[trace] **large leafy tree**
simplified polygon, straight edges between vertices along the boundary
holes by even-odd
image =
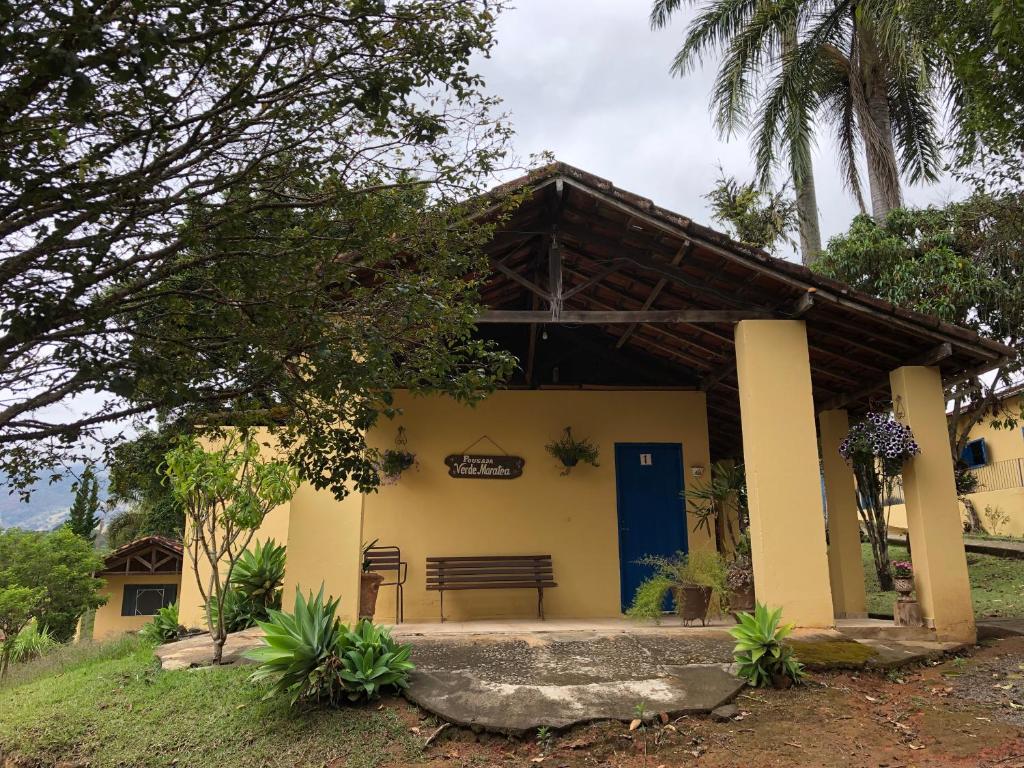
[[[882,224],[864,216],[856,218],[847,233],[833,238],[814,269],[900,305],[940,317],[1021,350],[1024,345],[1024,198],[1019,194],[988,195],[980,193],[945,208],[895,209]],[[986,419],[1003,426],[1014,426],[1020,414],[1007,411],[996,395],[999,389],[1020,377],[1021,361],[1019,356],[1003,362],[993,375],[969,379],[951,388],[950,450],[955,461],[959,459],[973,426]]]
[[[1024,188],[1024,98],[1024,80],[1020,76],[1024,61],[1024,0],[915,0],[910,5],[915,23],[935,41],[953,77],[949,79],[953,140],[959,171],[980,187],[997,190]]]
[[[104,582],[93,575],[102,568],[102,560],[91,544],[64,527],[52,532],[30,532],[12,528],[0,532],[0,596],[8,595],[0,601],[9,600],[16,609],[10,612],[36,618],[40,627],[46,627],[59,641],[67,641],[73,636],[79,617],[85,612],[102,604],[104,600],[99,591]]]
[[[467,339],[472,293],[452,288],[471,267],[479,227],[449,204],[478,189],[503,155],[507,134],[469,61],[491,49],[496,3],[479,0],[270,0],[264,3],[148,0],[124,4],[9,1],[0,14],[0,413],[0,468],[22,488],[89,437],[110,436],[131,417],[275,407],[289,427],[311,426],[305,454],[339,446],[319,438],[333,421],[361,426],[392,385],[409,382],[464,394],[494,376],[495,361]],[[377,324],[372,352],[358,328]],[[371,282],[376,290],[357,290],[357,281]]]
[[[156,429],[145,429],[132,439],[115,445],[108,465],[109,471],[108,493],[110,502],[125,507],[109,521],[106,529],[107,543],[111,548],[116,548],[142,536],[159,535],[177,539],[182,538],[185,522],[184,509],[166,482],[160,470],[166,455],[176,444],[183,431],[175,425],[165,424]]]
[[[721,56],[712,96],[716,125],[725,133],[751,128],[758,172],[764,179],[781,160],[786,162],[800,198],[802,184],[811,177],[810,151],[818,124],[831,125],[840,146],[839,163],[844,179],[864,210],[858,162],[863,148],[873,216],[880,221],[901,202],[901,174],[910,182],[934,180],[940,167],[940,145],[937,134],[937,80],[941,70],[931,50],[931,39],[905,17],[904,3],[863,0],[716,0],[703,6],[691,22],[672,69],[682,75],[714,53]],[[693,0],[655,0],[651,19],[656,26],[664,25],[681,7],[695,4]]]

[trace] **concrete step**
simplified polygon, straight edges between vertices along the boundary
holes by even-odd
[[[935,639],[933,630],[926,627],[916,627],[896,626],[890,621],[871,619],[841,619],[836,622],[838,631],[851,639],[918,640],[927,641]]]

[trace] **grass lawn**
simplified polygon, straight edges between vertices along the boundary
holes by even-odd
[[[263,766],[321,766],[331,764],[359,767],[416,760],[420,750],[396,709],[378,704],[338,710],[290,711],[286,702],[263,700],[261,691],[247,681],[254,667],[229,667],[160,672],[150,648],[133,639],[84,649],[71,646],[37,663],[22,665],[0,687],[0,765],[12,754],[28,765],[87,764],[92,768],[123,766],[217,766],[221,768],[255,768]]]
[[[972,595],[976,617],[1003,616],[1013,617],[1024,616],[1024,560],[971,553],[966,553],[972,590]],[[866,583],[868,612],[891,614],[897,593],[880,591],[873,563],[870,545],[865,543],[861,545]],[[905,547],[889,545],[890,556],[893,561],[910,559]]]

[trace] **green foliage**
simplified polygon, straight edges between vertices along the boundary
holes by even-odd
[[[284,579],[286,555],[286,547],[275,543],[272,539],[265,542],[257,542],[254,547],[244,551],[235,563],[228,589],[224,596],[223,620],[226,632],[232,633],[256,626],[258,622],[269,619],[268,608],[281,609],[281,589]],[[211,624],[217,624],[219,613],[216,601],[211,600],[209,604]]]
[[[99,594],[103,581],[92,575],[102,568],[102,559],[89,542],[62,527],[52,532],[29,532],[12,529],[0,531],[0,594],[7,590],[25,590],[15,602],[19,603],[29,594],[33,595],[30,613],[62,643],[73,636],[79,617],[87,610],[98,607],[106,600]]]
[[[197,670],[161,671],[154,659],[152,646],[139,640],[137,635],[125,635],[111,642],[69,644],[36,661],[14,666],[0,685],[0,738],[6,759],[33,766],[54,766],[73,757],[91,768],[196,768],[216,762],[217,768],[308,768],[342,763],[348,768],[379,768],[420,763],[422,741],[410,732],[405,713],[394,707],[292,708],[281,698],[263,698],[258,688],[246,682],[254,667],[236,664]]]
[[[837,164],[847,186],[864,209],[859,165],[862,150],[866,156],[873,214],[880,218],[899,204],[901,176],[912,183],[935,180],[942,164],[938,129],[939,83],[947,71],[934,53],[930,33],[908,22],[906,3],[838,3],[833,0],[805,0],[764,4],[726,0],[653,0],[651,26],[664,27],[681,9],[697,6],[697,12],[689,16],[684,40],[671,66],[674,74],[683,76],[710,59],[719,62],[711,97],[714,123],[723,135],[751,131],[758,182],[766,183],[777,165],[785,165],[797,189],[811,175],[811,149],[822,128],[831,128],[839,145]]]
[[[12,657],[17,639],[21,632],[29,623],[45,597],[45,591],[41,587],[33,588],[22,586],[0,586],[0,636],[0,678],[5,674]]]
[[[270,695],[283,695],[293,704],[301,700],[336,705],[349,701],[375,698],[382,690],[406,688],[408,673],[414,668],[409,659],[411,646],[396,643],[385,628],[375,626],[370,620],[360,620],[351,632],[336,616],[338,600],[329,598],[325,603],[322,586],[317,596],[310,595],[307,601],[297,589],[294,610],[291,614],[271,609],[269,621],[259,623],[265,632],[264,645],[248,652],[246,657],[261,663],[252,677],[255,681],[271,681]]]
[[[684,492],[684,497],[697,520],[695,530],[703,529],[714,535],[720,549],[727,542],[731,543],[734,550],[739,546],[748,525],[748,511],[745,472],[743,465],[716,461],[711,468],[710,477],[703,478],[687,487]],[[729,504],[734,504],[737,514],[738,529],[732,525],[728,511]]]
[[[253,547],[244,551],[237,560],[231,579],[231,586],[249,601],[265,606],[280,607],[280,591],[284,581],[286,560],[286,547],[271,539],[265,542],[257,541]]]
[[[138,0],[129,13],[61,8],[28,0],[9,0],[0,34],[1,208],[4,214],[0,306],[7,308],[0,322],[7,363],[0,371],[0,389],[9,394],[0,409],[1,467],[19,487],[68,458],[89,435],[102,439],[108,424],[152,414],[203,424],[213,415],[274,426],[290,436],[306,475],[342,495],[350,485],[377,486],[360,434],[390,406],[390,391],[405,386],[475,398],[512,360],[469,335],[476,312],[474,276],[485,264],[476,246],[492,224],[478,222],[456,203],[482,188],[501,164],[509,134],[476,69],[494,43],[496,4],[482,1],[405,0],[324,4],[315,0],[279,0],[273,3]]]
[[[933,37],[953,76],[949,95],[958,166],[966,171],[968,178],[983,185],[1021,188],[1020,153],[1024,145],[1024,83],[1019,76],[1024,57],[1024,4],[1019,0],[915,0],[908,5],[913,21]]]
[[[134,439],[120,443],[114,447],[109,465],[110,473],[108,491],[111,502],[127,505],[127,509],[112,518],[108,523],[106,531],[109,547],[116,548],[144,536],[159,535],[178,540],[182,539],[184,527],[184,508],[163,478],[160,468],[164,461],[165,454],[175,446],[183,430],[170,424],[162,424],[158,430],[143,430]]]
[[[641,583],[636,591],[631,604],[625,613],[632,618],[660,620],[663,614],[665,601],[672,588],[677,583],[672,579],[664,575],[656,574]]]
[[[183,635],[184,629],[179,622],[179,604],[175,603],[159,609],[152,619],[139,630],[139,635],[144,641],[154,644],[161,644],[174,641]]]
[[[734,658],[739,667],[737,674],[754,687],[783,684],[783,678],[798,683],[804,676],[803,667],[796,659],[791,648],[783,642],[793,629],[793,625],[780,625],[782,609],[769,610],[766,606],[758,603],[753,614],[742,612],[736,614],[740,623],[729,632],[736,641]]]
[[[183,440],[167,454],[163,471],[175,497],[184,507],[187,521],[185,547],[193,563],[207,562],[212,568],[209,582],[196,567],[196,578],[200,593],[207,605],[209,625],[214,646],[214,661],[219,663],[227,632],[224,621],[226,617],[225,604],[238,562],[244,558],[248,586],[260,590],[260,599],[267,600],[267,580],[275,576],[283,553],[278,553],[275,547],[261,549],[259,562],[254,554],[247,558],[244,554],[260,525],[271,510],[291,499],[298,487],[298,472],[285,461],[262,458],[260,445],[250,431],[233,431],[224,438],[219,448],[207,452],[193,437]],[[263,580],[257,584],[254,578]]]
[[[714,219],[726,226],[731,237],[749,245],[775,253],[780,242],[795,244],[791,236],[798,224],[796,204],[785,188],[774,191],[767,191],[753,182],[741,183],[734,177],[725,175],[721,170],[715,186],[704,198],[709,201]]]
[[[16,663],[24,663],[41,657],[57,648],[61,645],[49,632],[45,627],[41,627],[36,619],[32,619],[21,629],[15,637],[11,652],[10,661]]]
[[[98,514],[100,504],[98,496],[99,490],[99,484],[92,465],[87,465],[80,478],[73,486],[75,493],[66,525],[75,534],[91,542],[95,540],[96,531],[101,520]]]
[[[720,611],[722,599],[727,595],[727,571],[724,559],[716,552],[698,551],[690,553],[678,553],[672,557],[648,556],[641,559],[637,563],[654,567],[654,573],[639,586],[627,614],[637,618],[658,618],[661,614],[665,597],[671,589],[686,586],[703,586],[711,590],[713,604]]]
[[[386,449],[381,455],[379,468],[382,479],[394,481],[406,470],[412,467],[415,463],[415,454],[405,450],[391,449]]]
[[[599,449],[593,442],[586,438],[578,440],[573,437],[570,427],[565,427],[563,438],[552,441],[545,445],[545,450],[562,464],[563,469],[562,474],[566,475],[581,462],[597,467],[599,458]]]

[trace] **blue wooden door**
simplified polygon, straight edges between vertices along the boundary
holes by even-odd
[[[620,567],[621,601],[624,612],[632,602],[636,589],[652,572],[653,568],[634,562],[647,555],[670,556],[680,551],[687,552],[687,538],[683,476],[682,445],[669,443],[618,443],[615,448]]]

